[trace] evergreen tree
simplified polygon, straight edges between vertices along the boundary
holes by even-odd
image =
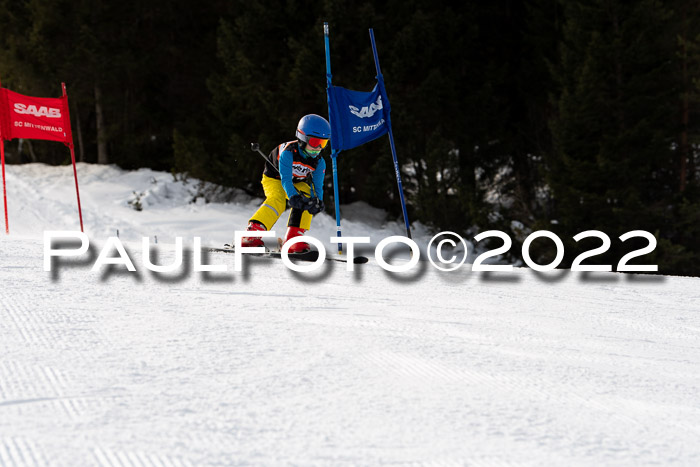
[[[315,18],[312,2],[290,3],[281,9],[276,2],[240,2],[232,6],[236,16],[223,18],[218,28],[217,51],[221,66],[208,80],[212,98],[211,111],[214,119],[211,123],[212,127],[205,142],[195,136],[185,136],[175,149],[181,169],[186,169],[194,156],[185,149],[184,141],[200,140],[200,146],[214,155],[211,159],[211,166],[217,173],[216,178],[219,182],[237,186],[259,194],[259,182],[263,163],[259,156],[250,151],[250,142],[259,142],[265,152],[269,152],[275,145],[295,138],[295,128],[300,117],[307,113],[323,113],[326,108],[324,87],[325,83],[323,43],[317,36],[322,27]]]
[[[614,238],[627,231],[641,229],[656,232],[664,225],[674,185],[672,145],[677,113],[675,102],[676,76],[672,67],[676,44],[671,27],[672,13],[656,0],[644,0],[631,6],[624,2],[602,0],[590,2],[562,2],[565,18],[559,63],[555,68],[555,77],[561,89],[555,99],[558,113],[552,124],[555,149],[549,161],[549,180],[556,205],[557,231],[565,242],[569,261],[582,250],[570,238],[577,233],[589,229],[601,230]],[[610,262],[612,258],[620,258],[630,247],[614,241],[609,255],[597,257],[599,261]]]
[[[679,133],[677,142],[674,146],[676,158],[676,172],[677,192],[673,200],[662,240],[662,247],[658,253],[659,259],[670,271],[696,275],[700,273],[700,175],[697,171],[700,163],[700,5],[686,0],[670,1],[675,13],[674,29],[677,35],[677,50],[676,73],[680,78],[679,86],[680,90],[679,100],[680,104]]]
[[[30,0],[26,2],[3,0],[0,17],[3,33],[0,37],[0,73],[6,85],[19,92],[41,96],[59,95],[61,81],[67,84],[75,137],[84,141],[84,159],[90,162],[115,162],[130,168],[144,166],[165,169],[172,167],[172,145],[174,128],[185,123],[207,97],[205,81],[215,60],[214,45],[218,16],[230,9],[227,2],[217,1],[198,6],[184,0],[147,2],[65,1]],[[65,160],[65,152],[55,145],[45,144],[42,148],[42,161],[61,162],[51,155],[56,153]]]

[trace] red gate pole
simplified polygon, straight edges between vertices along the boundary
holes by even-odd
[[[8,212],[7,203],[6,189],[5,176],[5,162],[4,139],[2,138],[1,129],[0,131],[0,146],[1,158],[2,172],[3,190],[4,210],[5,218],[6,234],[10,235],[9,234]]]
[[[70,147],[75,181],[77,200],[79,215],[80,222],[81,232],[84,232],[81,205],[79,191],[78,183],[76,166],[75,161],[74,147],[72,141],[69,147]]]
[[[68,106],[67,96],[65,83],[62,83],[63,96],[66,102],[65,109],[67,117],[68,128],[70,133],[70,141],[68,145],[70,149],[76,189],[78,209],[80,222],[81,232],[84,232],[83,226],[83,222],[79,190],[75,157],[73,140],[72,135],[72,130],[70,130],[70,118]]]
[[[5,176],[5,160],[4,141],[2,133],[2,124],[0,120],[0,148],[1,158],[2,172],[3,192],[4,210],[5,218],[6,234],[10,235],[9,234],[8,212],[7,205],[6,187]],[[0,112],[4,111],[6,109],[0,109]],[[0,90],[1,88],[1,82],[0,84]]]

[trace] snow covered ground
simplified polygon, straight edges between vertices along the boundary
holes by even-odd
[[[7,167],[10,232],[0,243],[0,465],[114,466],[301,465],[700,465],[700,278],[624,275],[612,273],[575,274],[563,270],[541,275],[518,267],[511,273],[472,273],[467,265],[454,272],[441,272],[424,262],[408,273],[389,273],[372,261],[349,273],[342,263],[326,262],[318,272],[294,273],[277,260],[249,258],[242,273],[233,272],[233,256],[211,253],[207,262],[230,266],[226,273],[193,273],[191,257],[176,274],[156,274],[141,267],[141,236],[158,237],[158,263],[169,264],[175,256],[173,238],[201,236],[205,245],[221,245],[242,227],[259,202],[240,194],[232,204],[190,203],[190,189],[166,174],[149,171],[124,172],[112,167],[78,165],[86,232],[96,247],[76,261],[58,260],[50,273],[43,270],[43,230],[77,230],[78,224],[71,168],[27,165]],[[377,211],[363,224],[361,206],[346,207],[345,235],[370,235],[375,242],[402,231],[402,224],[388,221]],[[90,270],[101,245],[118,231],[138,271],[130,274],[121,266]],[[334,234],[335,220],[324,214],[314,220],[314,235],[324,239]],[[135,193],[141,193],[142,212],[128,206]],[[426,229],[418,227],[415,239],[422,245],[430,237]]]

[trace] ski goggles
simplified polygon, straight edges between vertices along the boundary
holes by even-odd
[[[318,148],[320,147],[321,149],[325,148],[329,140],[327,139],[320,138],[314,137],[309,137],[307,144],[307,147],[314,148]]]

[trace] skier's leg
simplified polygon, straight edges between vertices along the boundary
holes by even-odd
[[[286,196],[280,180],[263,175],[262,184],[266,198],[258,209],[250,219],[247,230],[252,231],[270,230],[272,228],[286,208]],[[263,246],[264,244],[261,238],[257,237],[243,237],[242,242],[242,246]]]
[[[285,238],[285,242],[292,238],[303,235],[310,227],[311,220],[313,216],[304,210],[293,208],[290,212],[287,225],[288,226]],[[305,242],[298,242],[290,247],[289,252],[292,253],[302,253],[310,250],[310,246]],[[310,197],[310,186],[304,182],[295,183],[295,187],[301,192]]]
[[[266,198],[258,209],[253,215],[250,220],[264,225],[266,230],[271,229],[285,210],[286,206],[286,196],[280,180],[263,175],[262,184]]]

